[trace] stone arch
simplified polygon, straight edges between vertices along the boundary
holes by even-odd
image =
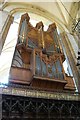
[[[18,6],[15,8],[16,7],[12,7],[14,8],[9,11],[11,15],[13,15],[18,12],[26,12],[24,11],[29,12],[31,12],[35,14],[39,15],[53,22],[53,21],[57,23],[58,27],[62,30],[60,31],[64,31],[64,27],[67,31],[68,29],[66,25],[66,24],[63,23],[59,18],[54,15],[50,13],[44,9],[35,5],[32,5],[27,3],[21,2],[22,3],[17,3],[13,2],[15,3],[5,3],[3,6],[4,11],[7,7],[8,10],[8,7],[12,5],[13,6]],[[23,6],[24,6],[24,7],[23,8]]]

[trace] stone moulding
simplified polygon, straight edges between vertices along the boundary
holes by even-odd
[[[66,92],[67,93],[62,92],[64,93],[56,92],[52,92],[46,91],[36,90],[24,89],[16,88],[6,87],[8,88],[0,88],[1,89],[2,89],[2,94],[12,95],[19,96],[29,97],[42,98],[48,99],[63,100],[67,100],[80,101],[80,95],[79,94]]]

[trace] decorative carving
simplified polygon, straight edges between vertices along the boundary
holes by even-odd
[[[69,95],[69,91],[66,91],[65,93],[65,89],[63,93],[63,91],[51,91],[45,90],[45,91],[38,89],[37,89],[33,87],[32,88],[31,90],[28,85],[27,87],[26,87],[22,85],[23,86],[18,85],[15,86],[16,85],[11,85],[14,86],[16,88],[11,88],[13,87],[10,86],[9,88],[7,85],[7,88],[2,88],[2,94],[13,95],[23,96],[26,97],[24,96],[28,97],[43,98],[48,99],[59,100],[57,99],[61,100],[65,100],[76,101],[80,101],[80,95],[78,94],[74,94],[74,92],[71,92]]]
[[[37,23],[35,28],[39,29],[38,30],[42,29],[42,31],[44,26],[42,21],[38,23]]]
[[[79,101],[73,101],[53,100],[49,99],[48,101],[48,99],[34,98],[25,97],[13,96],[3,95],[2,100],[3,100],[2,103],[3,110],[2,113],[2,117],[4,120],[9,119],[13,119],[11,118],[18,119],[20,120],[21,118],[24,119],[36,119],[34,120],[41,119],[45,119],[49,120],[56,119],[54,120],[61,119],[72,119],[77,120],[78,117],[78,120],[80,119],[80,108]]]
[[[21,18],[21,22],[22,22],[26,19],[27,22],[29,22],[30,18],[28,14],[29,13],[26,13],[22,15]]]
[[[49,25],[48,32],[53,32],[56,28],[56,24],[55,23],[51,23],[53,24]]]

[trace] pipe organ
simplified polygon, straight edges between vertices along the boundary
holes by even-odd
[[[75,90],[75,86],[73,80],[71,76],[67,76],[65,73],[63,66],[63,61],[64,63],[65,59],[64,53],[62,53],[59,43],[57,28],[55,23],[53,23],[48,27],[47,31],[44,31],[44,26],[42,22],[37,23],[35,27],[32,26],[30,22],[29,23],[30,18],[27,13],[21,16],[21,19],[19,27],[18,39],[15,51],[13,58],[12,64],[10,72],[9,81],[11,83],[25,85],[33,88],[47,90],[65,90],[63,91],[70,90]]]

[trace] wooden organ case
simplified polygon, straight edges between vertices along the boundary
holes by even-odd
[[[37,23],[35,27],[33,27],[29,21],[30,19],[27,13],[23,15],[22,14],[19,29],[18,40],[13,58],[12,64],[10,72],[9,81],[11,83],[24,85],[24,84],[33,88],[45,90],[75,90],[75,86],[72,77],[66,75],[63,68],[63,63],[65,59],[65,57],[61,50],[59,43],[57,31],[56,24],[54,23],[50,25],[49,26],[47,30],[48,31],[44,31],[44,26],[42,22]]]

